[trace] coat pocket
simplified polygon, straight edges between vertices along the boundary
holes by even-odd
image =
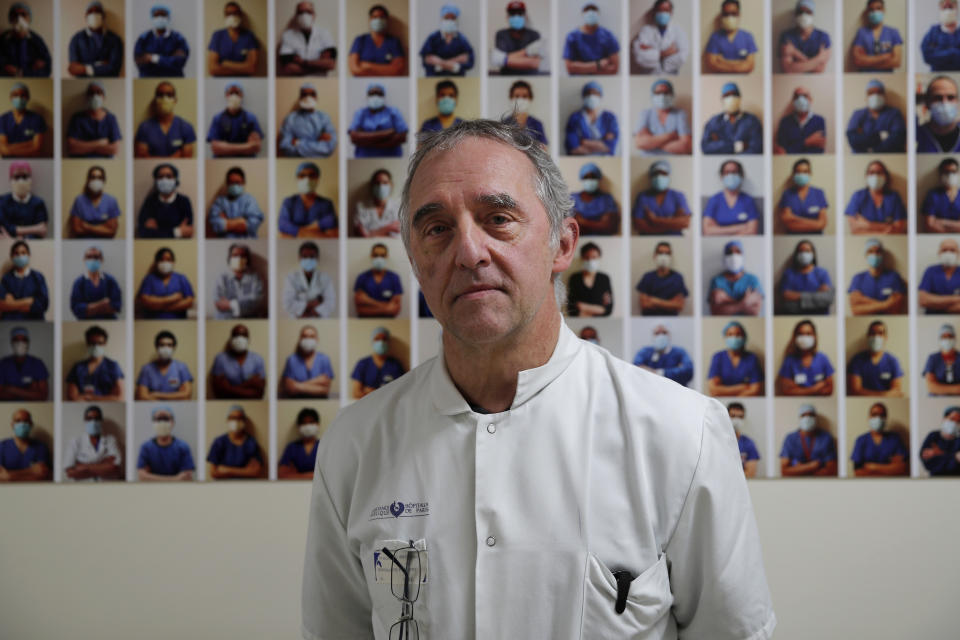
[[[631,581],[627,597],[625,610],[620,614],[616,614],[617,584],[612,573],[598,557],[592,553],[587,556],[585,576],[583,612],[581,638],[590,639],[631,639],[664,638],[667,630],[673,627],[669,613],[673,601],[665,553],[655,563]]]

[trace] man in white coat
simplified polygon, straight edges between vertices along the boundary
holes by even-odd
[[[475,119],[422,139],[411,162],[402,200],[401,235],[429,306],[443,328],[441,354],[343,410],[319,443],[310,512],[302,596],[303,638],[511,638],[653,638],[768,639],[775,625],[757,531],[733,429],[722,404],[611,356],[609,352],[577,338],[562,321],[562,274],[575,257],[578,231],[563,178],[547,152],[521,127]]]

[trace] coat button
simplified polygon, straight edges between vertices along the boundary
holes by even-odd
[[[492,547],[496,544],[496,540],[494,536],[490,536],[486,538],[486,543],[488,547]]]
[[[487,432],[493,435],[496,431],[496,426],[493,424],[488,424],[486,428]]]

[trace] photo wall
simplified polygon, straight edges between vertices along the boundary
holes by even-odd
[[[311,478],[316,444],[340,408],[389,383],[439,352],[441,331],[419,293],[399,235],[399,196],[417,135],[475,117],[510,118],[550,150],[569,185],[582,237],[567,283],[566,321],[576,333],[635,364],[716,397],[729,408],[748,477],[960,475],[960,365],[955,348],[960,299],[960,110],[960,31],[955,2],[764,0],[439,1],[141,0],[3,0],[0,4],[0,94],[10,101],[0,118],[0,240],[0,419],[0,481],[194,481]]]

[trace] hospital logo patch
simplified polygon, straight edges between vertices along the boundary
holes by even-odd
[[[395,500],[389,504],[377,506],[372,509],[370,515],[369,520],[391,519],[414,517],[422,517],[430,515],[430,509],[428,501],[415,501],[407,502]]]

